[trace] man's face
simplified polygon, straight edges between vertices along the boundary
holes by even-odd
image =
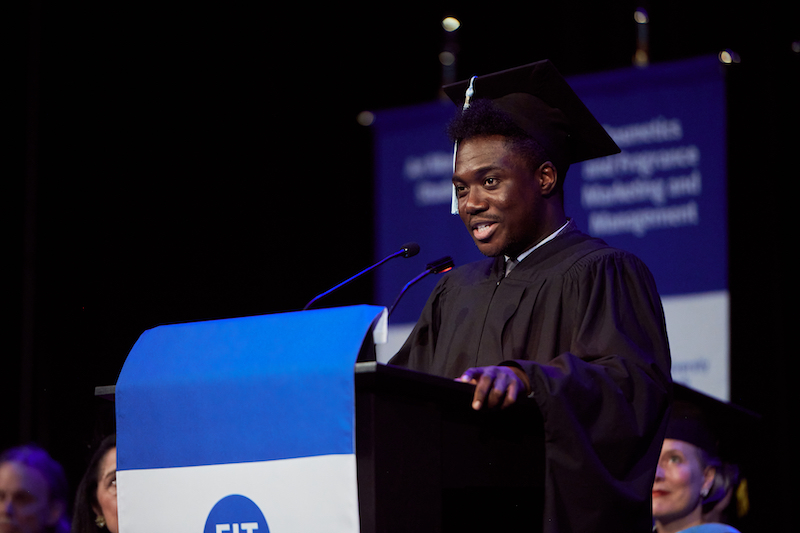
[[[538,171],[529,169],[524,159],[506,147],[505,138],[500,136],[470,138],[459,144],[453,180],[458,198],[459,215],[480,251],[487,256],[508,255],[514,257],[534,245],[546,236],[544,201]]]
[[[59,510],[50,501],[48,484],[43,475],[36,470],[20,463],[9,461],[0,464],[0,533],[37,533],[45,531],[46,527],[53,525],[58,517]]]

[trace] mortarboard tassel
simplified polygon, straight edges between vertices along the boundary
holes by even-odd
[[[477,76],[473,76],[465,93],[465,100],[462,109],[462,113],[470,107],[470,103],[474,93],[474,82]],[[458,215],[458,199],[455,191],[455,187],[453,187],[451,202],[451,214]],[[458,145],[458,141],[455,141],[453,155],[453,172],[455,172],[456,156]]]

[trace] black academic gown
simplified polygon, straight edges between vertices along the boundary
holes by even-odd
[[[651,491],[671,393],[670,358],[662,307],[651,273],[638,258],[582,233],[570,222],[563,232],[522,261],[504,278],[504,258],[487,259],[458,268],[441,279],[429,298],[414,331],[390,363],[434,375],[457,378],[469,367],[515,362],[525,370],[544,421],[545,445],[545,493],[543,530],[548,533],[580,533],[645,532],[651,530]]]

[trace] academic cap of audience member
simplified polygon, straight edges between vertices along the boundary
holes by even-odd
[[[487,98],[511,117],[514,123],[530,135],[543,147],[558,171],[563,175],[570,164],[586,160],[619,153],[620,149],[548,59],[538,62],[482,76],[445,86],[443,91],[462,109],[471,83],[472,94],[471,99]]]
[[[705,451],[711,459],[711,463],[717,469],[711,491],[703,498],[703,513],[726,511],[716,507],[732,490],[735,495],[735,514],[740,518],[747,514],[750,506],[745,472],[749,463],[757,459],[758,452],[755,448],[759,425],[761,421],[760,415],[733,404],[713,398],[689,387],[675,383],[673,403],[665,437],[687,442]]]
[[[688,442],[725,461],[737,464],[746,462],[747,454],[753,452],[750,439],[756,432],[761,419],[760,415],[731,403],[722,401],[709,396],[687,386],[675,383],[673,404],[666,431],[665,438],[675,439]]]

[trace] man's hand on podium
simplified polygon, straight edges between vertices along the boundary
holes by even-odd
[[[476,385],[472,403],[473,409],[479,410],[485,405],[489,408],[499,407],[505,408],[515,403],[520,392],[528,396],[530,392],[529,378],[521,368],[514,366],[488,366],[468,369],[456,380]]]

